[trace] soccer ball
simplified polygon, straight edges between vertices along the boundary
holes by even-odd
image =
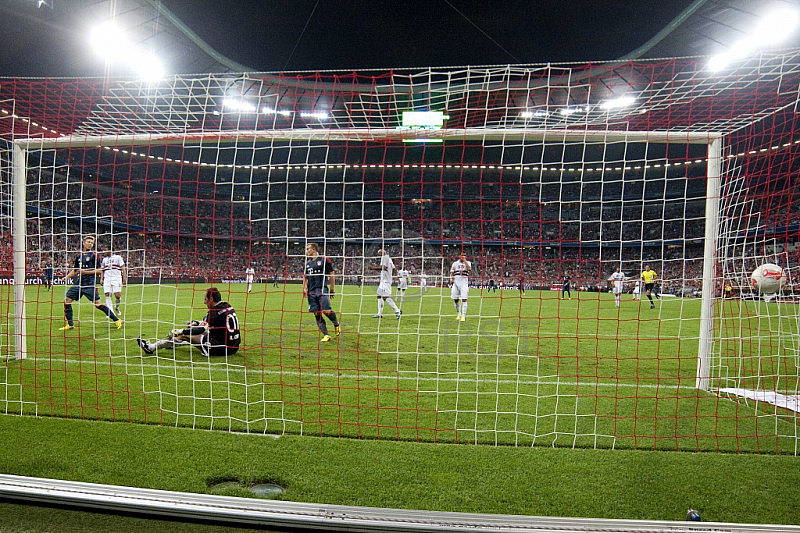
[[[784,271],[780,266],[771,263],[767,263],[760,266],[754,270],[751,276],[751,281],[754,288],[762,294],[774,294],[780,291],[786,281],[786,275]]]

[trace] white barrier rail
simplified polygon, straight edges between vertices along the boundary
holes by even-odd
[[[0,475],[0,497],[15,500],[84,508],[88,511],[114,511],[147,515],[152,518],[165,517],[221,522],[243,526],[262,526],[321,529],[336,531],[419,532],[444,531],[495,531],[529,533],[687,533],[800,533],[800,526],[763,525],[719,523],[560,518],[387,509],[279,501],[176,492],[7,475]]]

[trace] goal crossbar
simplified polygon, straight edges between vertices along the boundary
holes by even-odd
[[[638,142],[707,144],[721,137],[720,133],[704,132],[665,131],[562,130],[515,128],[503,129],[489,128],[415,129],[377,128],[354,128],[350,129],[290,129],[141,134],[90,135],[71,135],[50,138],[46,137],[21,139],[14,141],[17,146],[26,149],[85,148],[109,146],[142,146],[156,144],[200,145],[210,143],[220,144],[247,141],[390,141],[439,139],[446,140],[515,140],[537,142]]]

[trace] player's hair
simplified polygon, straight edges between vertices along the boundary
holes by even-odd
[[[315,243],[308,243],[307,247],[308,246],[310,246],[314,251],[318,251],[318,245]]]
[[[211,287],[206,290],[205,296],[209,299],[216,303],[221,301],[221,294],[218,288],[214,287]]]
[[[91,238],[92,240],[96,241],[96,239],[94,235],[85,235],[82,239],[81,243],[82,242],[83,242],[87,239]]]

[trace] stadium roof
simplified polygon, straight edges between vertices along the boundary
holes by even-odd
[[[298,70],[296,62],[280,61],[280,68],[269,68],[250,53],[240,54],[257,37],[246,32],[284,32],[283,49],[273,55],[291,59],[299,45],[311,49],[310,56],[319,58],[319,65],[300,63],[303,69],[362,68],[356,56],[332,68],[325,58],[332,47],[318,44],[319,35],[306,30],[318,23],[323,8],[312,2],[296,2],[293,14],[280,12],[290,27],[235,28],[241,18],[234,18],[235,11],[246,11],[243,15],[257,20],[267,8],[262,4],[242,0],[223,3],[231,10],[231,20],[220,20],[203,14],[211,11],[210,3],[194,0],[190,9],[179,2],[160,0],[4,0],[0,6],[0,27],[4,36],[4,50],[0,52],[0,74],[9,75],[87,76],[125,73],[105,71],[85,45],[87,21],[108,19],[113,5],[117,22],[140,45],[157,54],[169,68],[169,74],[244,72],[291,70]],[[447,66],[457,64],[509,64],[647,58],[678,57],[717,54],[733,44],[754,27],[767,9],[777,6],[800,8],[800,0],[774,0],[770,2],[754,2],[750,0],[687,0],[670,2],[657,8],[647,7],[650,17],[642,17],[636,6],[642,2],[615,3],[615,10],[608,6],[599,9],[608,16],[593,26],[576,26],[577,31],[594,28],[585,35],[578,31],[568,36],[543,34],[535,22],[546,17],[581,18],[586,1],[561,2],[561,11],[547,11],[542,8],[531,14],[531,28],[538,28],[536,36],[518,35],[520,24],[504,21],[509,31],[490,25],[489,19],[498,17],[497,10],[490,14],[467,10],[471,2],[460,3],[461,10],[453,13],[449,1],[442,4],[463,32],[475,32],[474,40],[494,50],[497,61],[482,61],[486,56],[472,56],[467,49],[458,56],[441,55],[441,48],[463,48],[448,42],[421,51],[422,57],[431,56],[430,63],[409,65],[397,56],[387,58],[384,63],[372,67]],[[628,50],[615,56],[597,57],[597,53],[614,53],[600,43],[617,38]],[[360,43],[381,45],[381,28],[356,37]],[[552,51],[567,47],[565,41],[573,42],[584,56],[568,57]],[[421,47],[413,29],[404,38],[409,49]],[[512,2],[502,8],[513,17],[518,9],[530,9],[527,1],[524,8]],[[319,30],[331,33],[331,39],[345,39],[332,24]],[[791,42],[783,43],[788,49],[800,47],[800,32],[796,32]],[[374,13],[365,13],[361,25],[368,26]],[[445,36],[427,35],[434,45]],[[523,40],[538,41],[535,45],[513,43]],[[437,58],[449,58],[451,63],[437,63]],[[234,56],[251,57],[252,61],[236,60]],[[463,62],[452,61],[456,57],[463,58]],[[428,9],[436,9],[435,1]]]

